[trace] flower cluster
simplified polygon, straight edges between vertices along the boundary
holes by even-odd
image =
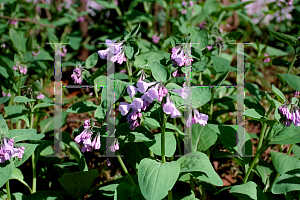
[[[93,150],[94,149],[100,149],[101,146],[100,135],[99,131],[94,139],[92,139],[93,131],[92,133],[92,128],[95,124],[93,120],[93,124],[91,126],[91,120],[85,120],[83,127],[84,129],[82,133],[75,137],[74,141],[79,144],[82,142],[84,146],[82,147],[81,152],[89,152]]]
[[[194,3],[193,1],[189,1],[189,5],[186,1],[183,1],[182,4],[183,7],[189,7],[187,6],[192,7],[193,7]],[[182,14],[186,14],[187,12],[186,8],[185,10],[184,8],[181,12]]]
[[[22,159],[22,157],[24,153],[25,147],[21,146],[23,147],[18,146],[14,146],[14,140],[10,138],[5,137],[7,136],[2,135],[1,137],[0,150],[0,163],[4,163],[6,160],[10,160],[11,158],[18,157],[18,159]]]
[[[35,97],[38,99],[44,99],[44,95],[41,93],[40,93]]]
[[[25,97],[27,94],[30,98],[34,98],[33,97],[37,99],[44,99],[44,95],[40,92],[39,91],[33,92],[32,88],[30,87],[28,87],[27,90],[26,90],[23,92],[22,93]]]
[[[208,115],[200,113],[195,109],[193,109],[194,115],[195,116],[192,116],[192,112],[189,114],[186,124],[187,127],[191,127],[193,124],[198,123],[202,126],[205,126],[207,124],[208,116]]]
[[[22,64],[20,65],[18,61],[16,64],[16,65],[13,66],[13,69],[14,71],[18,71],[18,69],[20,74],[25,74],[23,75],[27,74],[27,66]]]
[[[183,45],[178,46],[174,47],[172,49],[171,59],[173,62],[173,66],[177,66],[176,65],[180,66],[180,67],[185,65],[188,60],[186,57],[185,53],[184,52]],[[190,58],[190,62],[194,61],[193,60],[193,58]]]
[[[205,28],[203,27],[208,23],[205,21],[200,23],[199,24],[199,28],[201,29]]]
[[[165,104],[163,104],[163,111],[167,114],[171,116],[171,118],[176,118],[181,116],[181,114],[178,110],[175,105],[171,100],[170,102],[169,96],[168,94],[167,99]]]
[[[111,152],[115,152],[115,151],[119,150],[119,145],[118,140],[116,137],[113,143],[109,148],[109,149]]]
[[[82,72],[81,74],[82,71],[81,68],[76,67],[73,71],[73,75],[72,73],[71,77],[74,81],[75,84],[80,84],[80,86],[83,82],[82,78],[81,77]]]
[[[269,57],[269,55],[265,53],[264,56],[267,58],[263,59],[263,62],[270,62],[271,60]]]
[[[7,93],[3,91],[2,93],[3,97],[11,97],[11,96],[10,92],[7,92]]]
[[[108,52],[110,52],[114,54],[114,56],[112,56],[110,60],[115,63],[116,61],[118,64],[122,64],[126,59],[123,46],[122,47],[123,43],[121,42],[120,42],[117,44],[110,44],[114,42],[112,41],[107,39],[106,42],[108,45],[109,43],[109,48],[108,48],[105,50],[100,50],[98,51],[98,55],[99,55],[101,59],[106,59],[108,54]]]
[[[298,106],[294,105],[289,106],[285,104],[283,104],[280,108],[279,106],[279,110],[286,118],[285,122],[284,120],[284,125],[289,127],[293,122],[295,126],[300,126],[300,108]]]
[[[298,97],[300,94],[299,90],[298,92],[297,90],[294,95],[294,97]]]
[[[140,97],[142,98],[137,98],[133,99],[132,103],[130,104],[123,102],[120,103],[119,109],[122,115],[124,116],[128,113],[131,108],[132,112],[128,115],[127,120],[127,122],[131,124],[129,128],[133,130],[137,127],[140,126],[140,119],[142,115],[141,111],[144,110],[156,99],[161,102],[168,92],[168,90],[160,83],[152,82],[148,83],[140,79],[137,83],[137,87],[130,85],[127,88],[127,92],[132,99],[138,91],[139,93],[144,94]]]

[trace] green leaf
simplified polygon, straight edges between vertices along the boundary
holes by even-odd
[[[268,200],[264,193],[263,192],[254,182],[250,181],[244,184],[233,186],[230,191],[231,194],[235,196],[244,200]]]
[[[244,114],[247,117],[260,121],[266,121],[266,120],[265,116],[264,116],[262,111],[257,109],[249,109],[245,111]]]
[[[9,36],[13,44],[14,49],[18,52],[23,52],[21,53],[25,54],[25,50],[20,36],[17,32],[17,31],[12,28],[9,31]]]
[[[93,68],[97,63],[98,61],[98,57],[99,57],[97,52],[94,53],[87,58],[85,65],[87,69]]]
[[[176,140],[174,136],[173,132],[167,131],[165,133],[165,155],[168,157],[172,157],[174,154],[176,150]],[[153,153],[159,156],[161,156],[161,133],[159,133],[154,135],[155,139],[155,142],[145,142],[145,143]]]
[[[74,198],[78,200],[83,198],[84,195],[88,192],[91,187],[94,180],[98,175],[98,171],[97,169],[93,169],[87,172],[82,172],[66,173],[60,178],[58,179],[63,188]]]
[[[106,118],[107,108],[107,100],[106,100],[102,102],[101,103],[97,108],[94,114],[95,119],[100,123]]]
[[[157,50],[155,51],[149,51],[145,53],[143,53],[136,57],[136,59],[134,62],[134,66],[138,68],[149,69],[150,69],[150,64],[156,61],[165,66],[172,63],[170,60],[170,54],[164,51],[161,51]]]
[[[7,160],[5,163],[0,163],[0,188],[8,181],[11,176],[11,175],[13,172],[15,168],[14,162],[11,162],[10,160],[9,164]]]
[[[152,74],[155,80],[159,82],[160,81],[165,82],[169,80],[170,78],[170,72],[165,68],[167,67],[165,67],[159,63],[155,61],[156,62],[151,63],[150,66]]]
[[[201,126],[200,124],[196,123],[197,124],[193,124],[191,128],[192,128],[192,151],[205,151],[215,143],[218,137],[217,133],[213,130],[211,129],[207,126]]]
[[[224,72],[221,74],[219,75],[221,76],[217,76],[217,79],[210,85],[221,85],[223,82],[224,80],[225,82],[226,78],[228,75],[230,71],[229,68],[228,70]]]
[[[138,185],[134,187],[128,183],[122,182],[122,183],[118,185],[115,191],[114,198],[114,200],[130,200],[128,199],[137,200],[144,200],[144,198],[141,193],[140,189]]]
[[[180,165],[180,172],[183,173],[191,173],[194,177],[199,178],[201,178],[201,175],[205,175],[206,179],[201,180],[218,186],[223,186],[223,181],[215,171],[212,166],[210,161],[206,154],[196,151],[187,154],[177,160],[177,161]]]
[[[133,47],[129,45],[129,42],[125,48],[125,54],[127,58],[132,59],[132,58],[134,54],[134,48]]]
[[[43,60],[54,61],[54,56],[52,56],[48,53],[50,52],[45,51],[44,49],[40,49],[40,53],[33,59],[36,60]]]
[[[22,159],[18,160],[20,161],[15,161],[15,163],[14,163],[16,167],[18,167],[24,163],[32,154],[35,150],[38,145],[39,144],[35,144],[21,143],[17,143],[18,146],[21,146],[25,147],[24,153]]]
[[[192,71],[195,72],[202,72],[206,70],[206,63],[207,65],[206,61],[196,61],[198,62],[193,62],[192,65]]]
[[[298,168],[300,168],[300,160],[296,158],[285,154],[272,151],[271,152],[271,156],[273,164],[277,172],[282,175],[291,170]]]
[[[29,36],[26,41],[25,48],[26,46],[26,51],[31,52],[32,48],[33,38],[32,36]]]
[[[296,169],[294,169],[283,174],[278,178],[275,181],[271,190],[273,194],[280,194],[287,193],[287,192],[300,190],[300,168]]]
[[[221,10],[232,11],[230,10],[234,11],[245,8],[245,6],[251,3],[256,2],[254,1],[245,1],[247,2],[243,2],[233,3],[227,6],[224,6],[221,4],[218,5],[221,7]]]
[[[114,3],[110,3],[106,1],[98,0],[96,0],[94,1],[108,9],[116,9],[117,7]]]
[[[284,103],[285,101],[285,97],[283,93],[273,85],[272,86],[272,90],[275,94],[276,96],[279,100],[280,101],[282,102],[280,103]]]
[[[0,130],[2,134],[6,134],[9,130],[5,120],[4,119],[2,114],[0,114]]]
[[[36,105],[35,105],[33,109],[33,111],[40,108],[46,108],[54,106],[54,103],[40,103]]]
[[[138,169],[139,164],[141,160],[150,156],[148,147],[143,143],[141,142],[137,143],[129,142],[127,144],[126,142],[124,146],[122,149],[122,155],[124,155],[124,160],[131,165],[136,169]]]
[[[43,134],[37,134],[37,130],[35,129],[14,129],[7,132],[6,136],[15,140],[13,141],[16,142],[27,140],[39,140],[46,136]]]
[[[219,5],[216,0],[211,0],[209,1],[205,1],[203,8],[203,12],[208,15],[209,15],[217,11],[218,9],[218,5]]]
[[[136,128],[133,130],[130,129],[130,124],[126,123],[121,123],[123,124],[118,125],[116,129],[115,136],[118,137],[122,137],[120,138],[126,139],[131,142],[137,142],[152,141],[154,140],[154,136],[153,135],[149,130],[142,126],[140,126]]]
[[[197,44],[193,44],[194,48],[198,49],[202,49],[201,50],[207,47],[208,43],[208,36],[206,30],[202,29],[202,30],[196,33],[195,35],[191,36],[191,43],[199,43]]]
[[[67,110],[68,113],[83,113],[92,111],[96,110],[98,106],[97,105],[90,101],[81,101],[83,102],[78,102],[74,104],[70,107]]]
[[[300,146],[295,144],[293,147],[292,151],[295,157],[299,159],[300,159]]]
[[[294,89],[298,91],[300,91],[300,77],[295,75],[289,74],[278,74],[279,78],[281,78]]]
[[[285,34],[274,31],[270,29],[268,29],[269,33],[277,39],[291,46],[295,49],[299,46],[299,42],[298,39],[290,35]]]
[[[31,189],[28,185],[24,180],[24,177],[20,169],[17,168],[16,167],[10,177],[10,179],[15,179],[17,180],[26,186],[31,192]]]
[[[229,69],[230,65],[230,61],[224,58],[216,56],[212,56],[211,58],[212,58],[213,67],[217,73],[220,73],[225,72]]]
[[[63,18],[60,18],[52,23],[54,24],[52,25],[57,26],[62,26],[68,24],[69,24],[73,21],[72,20],[66,17],[61,17]]]
[[[208,102],[210,101],[211,97],[211,89],[207,87],[192,87],[192,104],[193,108],[198,108],[204,105]]]
[[[283,129],[278,132],[271,140],[270,144],[295,144],[300,142],[300,127],[298,127],[296,126],[292,123],[290,127],[284,127],[283,125]]]
[[[37,100],[33,99],[28,99],[27,97],[23,96],[16,96],[13,101],[13,102],[17,103],[21,103],[34,102]]]
[[[41,121],[40,124],[41,129],[41,133],[46,133],[54,130],[54,117],[50,117],[46,119]],[[66,119],[68,115],[68,114],[69,113],[65,112],[60,113],[62,114],[62,126],[66,123]]]
[[[180,170],[180,166],[178,162],[174,161],[165,163],[161,163],[151,159],[146,158],[141,161],[139,167],[138,180],[142,194],[148,200],[155,200],[162,199],[168,194],[168,190],[171,190],[175,183],[179,175]]]
[[[290,62],[287,61],[279,58],[276,58],[272,59],[272,64],[277,66],[281,66],[288,67],[290,66]]]

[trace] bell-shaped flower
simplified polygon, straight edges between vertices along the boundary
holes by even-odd
[[[127,114],[129,111],[131,107],[131,105],[125,102],[121,102],[119,106],[119,109],[121,113],[123,116]]]
[[[155,84],[155,82],[148,83],[144,81],[140,80],[137,82],[138,91],[141,93],[143,93],[147,91],[148,87],[149,87]]]
[[[159,84],[156,85],[156,86],[149,89],[148,92],[148,96],[154,100],[155,99],[157,99],[159,95],[158,94],[158,88]]]
[[[178,92],[180,96],[184,99],[186,99],[188,97],[189,93],[189,89],[186,87],[184,87],[179,90],[173,90],[173,92]]]
[[[131,85],[128,85],[127,88],[127,92],[132,99],[133,97],[137,92],[138,90],[139,89]]]
[[[132,103],[133,104],[131,104],[133,109],[136,110],[140,110],[143,106],[143,100],[140,98],[135,98]]]

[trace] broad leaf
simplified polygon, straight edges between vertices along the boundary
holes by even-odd
[[[18,146],[22,146],[25,147],[24,153],[22,159],[19,160],[14,163],[16,167],[18,167],[24,163],[32,154],[32,152],[33,154],[35,150],[38,145],[39,144],[35,144],[21,143],[17,143]]]
[[[5,163],[0,163],[0,187],[2,187],[9,179],[15,168],[14,162],[10,162],[6,161]]]
[[[285,154],[272,151],[271,152],[271,156],[273,164],[277,172],[282,175],[288,171],[292,170],[296,168],[300,168],[300,160],[296,158]]]
[[[211,129],[207,126],[201,126],[199,123],[192,125],[192,151],[205,151],[215,143],[218,137],[217,133],[213,130]]]
[[[273,36],[277,39],[291,46],[295,49],[299,46],[299,42],[298,39],[290,35],[285,34],[274,31],[270,29],[268,29],[268,30],[272,36]]]
[[[86,63],[85,65],[87,69],[93,68],[97,63],[98,61],[98,53],[96,52],[94,53],[87,58]]]
[[[66,173],[60,178],[58,179],[63,188],[74,198],[78,200],[83,198],[84,195],[88,192],[91,187],[94,180],[98,175],[98,171],[99,170],[93,169],[87,172],[82,172]]]
[[[256,183],[250,181],[246,183],[245,184],[233,186],[230,191],[230,193],[237,197],[242,199],[245,200],[268,200],[264,193],[262,191],[256,184]]]
[[[179,175],[180,170],[180,166],[178,162],[174,161],[165,163],[161,163],[151,159],[146,158],[141,161],[139,166],[138,179],[141,191],[144,197],[148,200],[155,200],[162,199],[168,194],[168,190],[171,190],[175,183]]]
[[[298,166],[298,169],[294,169],[283,174],[278,178],[275,181],[271,190],[273,194],[281,194],[286,193],[292,191],[300,190],[300,169]]]
[[[66,110],[68,111],[66,112],[73,113],[83,113],[96,110],[98,106],[92,102],[90,101],[81,101],[83,102],[78,102],[74,104]]]
[[[15,140],[13,141],[16,142],[27,140],[39,140],[46,136],[43,134],[37,134],[37,130],[35,129],[14,129],[7,132],[6,136]]]
[[[279,78],[281,78],[294,89],[297,91],[300,91],[300,77],[295,75],[289,74],[278,74]]]
[[[168,79],[169,81],[170,76],[170,72],[165,68],[167,67],[165,67],[159,63],[155,61],[156,62],[151,63],[150,66],[152,73],[153,76],[155,80],[159,82],[159,81],[166,82]]]

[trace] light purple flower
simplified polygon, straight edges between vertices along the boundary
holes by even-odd
[[[206,21],[199,23],[200,30],[201,29],[205,28],[203,27],[208,23]]]
[[[131,107],[131,105],[127,103],[123,102],[121,102],[119,106],[119,109],[121,113],[123,116],[127,114],[129,111]]]
[[[298,91],[296,91],[294,95],[294,97],[296,97],[300,95],[300,92]]]
[[[38,94],[36,98],[39,99],[44,99],[44,96],[41,92],[39,95]]]
[[[148,92],[148,96],[153,99],[157,99],[159,96],[158,92],[158,88],[159,84],[156,85],[156,86],[149,89]]]
[[[170,100],[168,95],[167,100],[168,101],[164,104],[163,109],[163,110],[166,114],[171,115],[171,118],[175,118],[181,116],[180,112],[179,112],[175,106],[175,104],[171,101]]]
[[[9,91],[7,94],[7,97],[11,97],[11,93]]]
[[[15,20],[11,20],[10,23],[12,25],[16,25],[17,23],[17,21]]]
[[[187,2],[185,1],[183,1],[182,4],[182,6],[187,6]]]
[[[77,22],[84,22],[85,18],[82,16],[78,18],[77,17]]]
[[[3,97],[6,97],[6,94],[3,90],[2,93]]]
[[[137,87],[139,92],[142,93],[146,92],[146,91],[148,88],[149,87],[155,84],[155,82],[148,83],[144,81],[140,80],[137,82]]]
[[[189,1],[190,8],[191,7],[193,7],[193,1]]]
[[[184,99],[186,99],[188,97],[189,93],[189,89],[186,87],[184,87],[179,90],[173,90],[173,92],[178,92],[180,96]]]
[[[27,73],[27,66],[25,65],[23,69],[23,74],[26,75]]]
[[[184,8],[181,12],[181,14],[186,14],[187,12],[186,8],[185,10]]]
[[[106,59],[107,57],[107,56],[109,49],[105,49],[107,50],[100,50],[98,51],[98,55],[99,55],[101,59]]]
[[[195,123],[199,123],[201,126],[205,126],[207,123],[208,119],[208,115],[200,113],[196,110],[194,110],[195,118],[194,117]]]
[[[207,47],[208,50],[212,50],[212,45],[208,46]]]
[[[109,147],[109,149],[111,152],[115,152],[115,151],[119,150],[119,146],[118,139],[116,138],[112,145]]]
[[[154,35],[152,36],[152,40],[154,43],[158,43],[160,39],[160,37],[156,35]]]
[[[138,90],[139,89],[131,85],[128,85],[127,88],[127,92],[132,99],[133,97],[137,92]]]
[[[137,98],[133,99],[132,105],[131,103],[133,109],[136,110],[140,110],[143,106],[143,100],[140,98]]]
[[[100,149],[101,145],[101,140],[100,135],[99,133],[96,137],[96,139],[95,137],[92,143],[92,147],[97,150]]]
[[[14,72],[15,70],[16,72],[18,68],[15,64],[13,67]]]
[[[267,56],[270,56],[268,54],[264,54],[265,57],[268,57],[266,58],[262,61],[264,62],[270,62],[272,60]]]
[[[61,56],[64,57],[66,56],[67,51],[66,46],[63,45],[62,48]]]

